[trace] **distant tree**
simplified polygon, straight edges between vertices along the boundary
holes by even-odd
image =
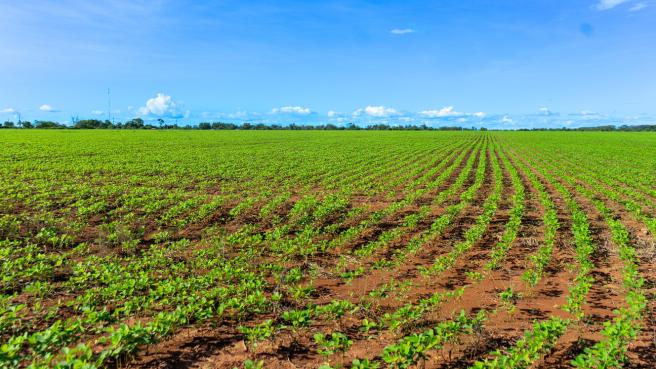
[[[94,129],[107,128],[103,122],[99,120],[93,119],[82,119],[84,120],[79,120],[75,123],[74,128],[83,129]]]
[[[35,121],[34,126],[35,128],[42,129],[65,128],[66,126],[64,125],[56,122],[50,121]]]
[[[3,128],[15,128],[15,125],[13,121],[5,121],[3,124]]]
[[[159,125],[160,130],[164,124],[164,120],[162,118],[158,118],[157,121]]]
[[[129,129],[143,129],[144,127],[144,123],[143,119],[139,118],[135,118],[131,120],[126,122],[125,121],[124,128]]]
[[[223,130],[233,130],[238,128],[238,126],[232,123],[214,122],[211,124],[212,128],[212,129]]]
[[[26,129],[30,129],[34,127],[30,121],[21,121],[23,122],[19,122],[19,124],[22,128]]]
[[[212,127],[210,123],[206,122],[202,122],[198,124],[198,129],[205,130],[210,130]]]

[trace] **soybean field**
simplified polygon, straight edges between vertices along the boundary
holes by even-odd
[[[335,131],[216,131],[6,130],[0,132],[0,368],[356,368],[654,368],[656,355],[656,134],[615,132]]]

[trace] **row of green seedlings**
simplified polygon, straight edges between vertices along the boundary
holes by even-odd
[[[289,255],[291,257],[299,253],[304,256],[308,256],[316,252],[321,252],[328,249],[336,247],[355,237],[368,227],[376,223],[386,216],[394,213],[413,202],[428,190],[420,189],[411,192],[406,195],[404,199],[393,203],[381,210],[371,214],[357,225],[349,228],[341,232],[334,238],[317,242],[315,238],[321,235],[325,235],[325,230],[309,227],[296,234],[296,239],[287,239],[281,238],[280,232],[274,232],[272,239],[276,242],[269,248],[276,254],[280,253]],[[441,166],[446,165],[451,157],[451,155],[443,159]],[[280,250],[280,248],[285,248],[289,251]],[[352,218],[348,215],[347,219]]]
[[[574,321],[578,321],[583,318],[582,306],[592,283],[593,279],[590,275],[593,265],[589,258],[594,250],[590,233],[587,217],[581,210],[569,191],[552,177],[540,169],[541,174],[550,181],[564,198],[573,218],[572,231],[575,242],[577,266],[579,271],[574,280],[574,284],[570,287],[566,303],[561,309],[575,316],[575,320],[563,319],[554,316],[544,321],[534,323],[533,329],[526,332],[522,338],[511,348],[505,352],[498,350],[492,353],[493,358],[476,362],[471,368],[476,369],[484,369],[527,368],[553,349],[557,341]]]
[[[288,271],[284,279],[287,282],[299,282],[302,277],[299,269],[295,268],[289,271]],[[295,315],[304,316],[308,316],[312,315],[312,307],[310,308],[305,310],[305,311],[286,313],[290,317]],[[310,291],[306,291],[305,295]],[[297,325],[299,323],[294,323],[295,324]],[[301,290],[301,288],[298,289]],[[302,294],[297,294],[300,295]]]
[[[398,249],[393,252],[390,259],[384,259],[376,261],[372,267],[375,269],[391,269],[400,266],[407,258],[410,254],[414,254],[421,250],[423,246],[443,233],[444,231],[464,208],[473,201],[475,195],[481,187],[485,179],[485,173],[487,165],[486,146],[482,147],[478,156],[478,163],[474,178],[473,184],[460,194],[460,202],[448,206],[444,213],[435,219],[431,224],[429,229],[414,236],[409,240],[403,248]],[[440,204],[444,203],[448,198],[456,194],[462,187],[469,176],[473,162],[468,161],[465,167],[460,173],[455,182],[446,190],[441,192],[433,202]],[[419,221],[416,217],[413,216],[405,221],[405,225],[411,229],[415,228]],[[364,267],[358,271],[360,274],[364,273]],[[470,160],[474,160],[475,156],[471,155]]]
[[[434,293],[431,297],[420,300],[417,304],[407,304],[392,313],[387,313],[381,318],[379,322],[372,322],[366,319],[362,322],[362,329],[368,331],[372,329],[390,329],[397,330],[411,322],[415,321],[421,318],[426,312],[431,310],[440,303],[449,298],[457,297],[461,296],[464,291],[464,287],[456,290],[442,293]],[[373,290],[371,294],[375,293],[386,294],[386,291],[377,291]],[[311,311],[306,310],[304,315],[309,316]],[[480,171],[481,178],[485,171]],[[516,199],[522,199],[521,195]],[[482,164],[481,168],[486,167]],[[337,332],[338,336],[342,333]],[[519,203],[523,205],[523,201]]]
[[[423,332],[406,336],[394,344],[386,346],[382,353],[382,358],[385,363],[391,367],[404,369],[421,362],[427,358],[427,353],[432,350],[436,350],[441,348],[446,344],[455,341],[462,335],[473,334],[482,331],[483,324],[487,318],[488,312],[481,310],[475,314],[468,316],[463,310],[453,318],[440,322],[435,326]],[[380,367],[380,363],[369,359],[357,358],[352,361],[350,369],[376,369]],[[328,369],[333,369],[329,364],[325,363],[319,368]]]
[[[532,186],[536,189],[541,203],[544,209],[544,214],[542,220],[544,228],[543,242],[534,253],[529,256],[530,265],[522,276],[522,280],[527,283],[530,288],[534,288],[541,280],[545,269],[551,259],[553,252],[556,235],[560,227],[557,212],[554,203],[547,191],[545,186],[532,171],[521,161],[517,161],[518,165],[521,167],[522,171],[528,178]]]
[[[376,261],[373,266],[376,269],[391,269],[399,266],[406,260],[409,255],[417,253],[426,244],[440,236],[462,211],[465,207],[473,201],[475,195],[481,187],[485,178],[485,173],[487,166],[487,143],[480,150],[478,154],[478,161],[472,184],[464,191],[460,195],[456,204],[449,205],[430,225],[430,228],[415,235],[408,241],[404,247],[394,250],[388,258]],[[433,200],[432,205],[441,205],[454,196],[460,191],[469,177],[471,172],[471,164],[468,162],[466,167],[460,173],[455,182],[447,189],[439,193],[437,197]],[[412,217],[406,220],[405,224],[410,230],[415,229],[417,224],[428,217]]]
[[[163,219],[162,220],[163,224],[168,224],[171,222],[179,228],[191,223],[195,223],[213,214],[216,209],[222,205],[215,200],[201,205],[197,209],[185,216],[179,217],[184,214],[184,210],[198,205],[199,200],[202,204],[202,196],[194,196],[193,198],[181,202],[167,211]],[[243,196],[245,196],[245,200],[241,202],[238,206],[231,210],[229,216],[234,217],[236,212],[239,212],[245,208],[253,205],[261,197],[247,192]],[[341,172],[339,167],[332,167],[332,176],[337,175]],[[379,168],[376,166],[371,166],[367,168]],[[307,179],[312,181],[312,178]],[[296,185],[298,188],[298,183]]]
[[[316,227],[311,225],[307,222],[303,222],[305,225],[300,232],[296,233],[296,237],[292,239],[287,239],[282,237],[295,227],[291,226],[283,226],[275,229],[265,235],[265,239],[270,240],[270,246],[267,248],[275,254],[282,254],[291,257],[299,254],[306,257],[321,248],[322,242],[313,242],[315,237],[328,233],[332,233],[339,228],[339,223],[332,224],[328,227]],[[352,209],[342,221],[342,224],[348,220],[356,216],[362,212],[357,209]],[[295,292],[300,292],[300,289],[296,289]],[[448,158],[443,161],[446,162]],[[297,209],[298,203],[295,207]]]
[[[215,265],[214,278],[203,284],[204,290],[202,294],[189,285],[191,292],[186,295],[184,288],[174,292],[181,297],[171,302],[178,307],[171,311],[160,311],[146,323],[139,323],[128,325],[124,323],[105,325],[112,322],[111,314],[90,314],[53,325],[49,329],[31,334],[26,333],[11,337],[8,342],[2,345],[0,363],[4,367],[19,367],[30,360],[32,368],[61,367],[99,367],[111,360],[118,363],[123,362],[141,346],[154,343],[168,336],[181,326],[227,315],[232,316],[247,316],[255,312],[264,311],[270,303],[263,290],[264,281],[258,279],[257,275],[244,269],[243,260],[223,260],[219,269]],[[103,348],[92,352],[92,343],[81,343],[72,348],[67,346],[69,342],[76,341],[88,335],[92,337],[100,332],[100,337],[93,340]],[[221,280],[231,281],[224,286],[216,287]]]
[[[325,174],[321,175],[318,179],[312,180],[321,183],[326,183],[328,189],[339,189],[345,186],[352,186],[357,189],[362,184],[370,182],[377,183],[377,179],[387,171],[395,173],[403,172],[404,173],[412,172],[407,169],[414,169],[421,164],[425,164],[424,160],[417,160],[417,158],[424,159],[432,150],[421,147],[410,150],[403,148],[392,150],[392,154],[398,156],[400,160],[396,162],[385,156],[373,158],[366,156],[361,156],[354,162],[349,158],[334,167],[330,167],[330,171],[324,169]],[[413,164],[404,166],[400,164],[407,164],[409,160],[413,160]],[[362,180],[367,179],[367,182]]]
[[[497,210],[498,203],[500,199],[503,186],[503,176],[496,154],[492,156],[492,172],[494,184],[493,190],[483,204],[483,212],[476,219],[475,224],[466,231],[464,235],[464,240],[455,244],[449,252],[438,257],[433,264],[428,267],[418,266],[419,273],[425,277],[437,275],[451,268],[461,256],[465,253],[477,242],[481,239],[487,229],[489,224]],[[466,194],[470,196],[473,198],[473,194]]]
[[[509,246],[516,237],[521,221],[523,214],[525,193],[524,188],[515,168],[514,169],[503,153],[504,164],[508,166],[511,173],[511,179],[514,189],[513,204],[509,220],[506,225],[502,239],[493,249],[493,260],[485,265],[487,269],[494,269],[493,265],[498,265],[509,248]],[[390,327],[394,328],[408,322],[408,317],[412,317],[411,321],[416,321],[426,312],[419,309],[412,309],[413,305],[409,304],[403,308],[396,311],[394,322]],[[500,300],[510,305],[517,298],[511,288],[499,294]],[[471,279],[476,283],[483,279],[483,274],[478,277],[475,276]],[[457,290],[459,296],[461,296],[467,286],[463,286]],[[406,315],[406,319],[398,319],[397,316],[402,313]],[[359,361],[353,363],[353,367],[358,367]],[[417,314],[414,316],[410,315],[413,312]],[[475,274],[471,273],[472,277]]]
[[[17,274],[26,269],[27,279],[20,282],[28,282],[32,276],[45,276],[52,275],[53,266],[57,266],[66,261],[67,260],[62,260],[63,255],[55,254],[56,257],[53,263],[39,262],[47,258],[48,254],[43,254],[39,253],[37,258],[27,258],[15,260],[4,264],[2,264],[15,272],[11,273],[4,273],[6,279],[13,274]],[[54,245],[61,244],[61,239],[55,234],[45,229],[37,236],[37,240],[41,243]],[[236,215],[239,210],[244,207],[240,204],[234,209],[230,211],[231,215]],[[23,261],[35,263],[35,265],[24,265]],[[23,285],[28,285],[28,283],[20,283]],[[15,277],[11,279],[19,279]]]
[[[575,256],[578,266],[577,274],[574,280],[574,284],[570,288],[567,302],[563,308],[566,311],[572,314],[579,319],[583,317],[583,313],[581,308],[594,279],[591,274],[594,266],[590,258],[595,250],[592,240],[590,229],[590,224],[587,215],[580,207],[569,190],[558,181],[542,167],[535,167],[538,172],[555,188],[564,200],[570,212],[572,219],[572,233],[574,237],[575,249]]]
[[[649,230],[652,236],[656,236],[656,218],[642,207],[647,204],[651,204],[652,209],[655,205],[652,199],[647,198],[638,191],[622,182],[616,182],[611,181],[608,171],[598,167],[594,170],[589,168],[578,165],[574,166],[571,162],[567,167],[570,172],[575,171],[576,177],[599,193],[616,202],[622,205],[639,221],[643,222]],[[563,164],[562,160],[557,162]],[[546,156],[546,153],[540,153]]]
[[[177,278],[154,284],[146,279],[140,278],[138,281],[141,288],[129,282],[136,281],[115,268],[97,268],[98,265],[106,266],[111,265],[92,261],[85,277],[79,271],[75,271],[72,281],[100,280],[119,288],[112,293],[108,288],[99,289],[89,289],[88,292],[92,292],[91,296],[87,293],[77,298],[73,307],[83,311],[86,315],[82,324],[76,324],[80,321],[72,321],[72,325],[77,327],[72,331],[68,326],[71,322],[67,321],[65,329],[59,329],[61,325],[57,323],[45,331],[30,335],[38,341],[43,337],[58,336],[52,332],[63,331],[71,338],[80,333],[83,326],[95,323],[99,319],[108,322],[120,311],[122,315],[128,316],[137,310],[144,310],[144,306],[149,307],[152,301],[160,301],[169,302],[173,305],[185,305],[185,298],[194,301],[200,297],[202,300],[211,299],[213,292],[204,289],[217,284],[210,273],[197,277],[182,279]],[[93,297],[93,293],[109,294],[113,300],[123,301],[123,306],[110,314],[103,310],[99,315],[92,309],[98,306],[98,299]],[[241,310],[250,303],[248,298],[242,301],[234,299],[229,299],[217,307],[217,311],[235,308]],[[195,265],[201,270],[222,271],[214,265]],[[131,296],[139,290],[148,288],[150,296]],[[140,269],[157,270],[157,265],[150,264]],[[151,256],[141,260],[151,263],[158,259]],[[135,263],[126,264],[132,268],[138,267],[141,263],[137,259]],[[199,255],[201,260],[214,260],[204,255]],[[212,315],[211,309],[199,314]],[[161,267],[165,266],[168,259],[164,258]],[[252,277],[247,277],[247,281],[258,281]],[[199,291],[198,295],[189,293]],[[137,309],[131,311],[130,306]],[[89,305],[91,309],[83,307]],[[113,265],[120,267],[117,263]],[[263,284],[259,282],[255,284]]]
[[[412,161],[402,158],[397,158],[390,163],[396,164],[389,168],[384,167],[380,168],[374,163],[368,164],[375,168],[375,173],[370,176],[363,176],[356,171],[351,176],[339,177],[331,184],[328,185],[329,188],[341,189],[345,187],[351,187],[358,192],[364,189],[366,194],[374,195],[381,191],[402,186],[405,192],[414,185],[421,184],[422,180],[415,179],[418,177],[424,177],[432,171],[425,168],[434,169],[443,158],[445,153],[462,149],[466,142],[460,141],[455,141],[457,142],[441,147],[437,150],[433,148],[419,151],[417,155],[412,155]],[[415,160],[416,157],[422,158],[422,160]]]
[[[638,201],[645,204],[650,203],[652,208],[655,204],[653,198],[656,197],[656,192],[651,185],[652,179],[647,168],[641,168],[637,166],[632,167],[633,171],[639,175],[631,177],[627,171],[626,166],[616,167],[609,166],[607,161],[601,161],[591,162],[586,165],[579,165],[584,163],[574,163],[566,158],[557,158],[558,162],[566,163],[568,167],[576,167],[591,174],[600,181],[605,183],[611,187],[619,190],[633,197]],[[595,159],[594,157],[589,159]]]
[[[372,322],[365,319],[362,324],[362,329],[368,331],[374,328],[381,329],[385,328],[392,329],[397,329],[411,321],[415,320],[439,303],[450,297],[461,295],[464,289],[439,294],[437,293],[428,298],[420,300],[417,305],[407,304],[393,313],[388,313],[378,322]],[[284,312],[283,319],[289,320],[292,316],[297,323],[292,323],[290,327],[298,327],[302,325],[306,326],[310,324],[310,320],[317,314],[317,307],[313,306],[302,310]],[[350,341],[340,332],[335,332],[330,335],[325,335],[318,333],[315,338],[319,347],[327,342],[331,342],[335,343],[340,342],[345,343]],[[274,331],[284,328],[284,324],[278,326],[275,330],[269,321],[262,325],[252,328],[245,328],[246,332],[260,331],[264,327],[265,331],[270,332],[260,338],[266,338],[272,336]],[[325,354],[333,352],[333,349],[320,348],[319,351]]]
[[[383,353],[382,358],[388,365],[400,368],[404,368],[417,363],[421,360],[425,359],[427,351],[441,347],[456,335],[454,331],[449,332],[449,327],[454,328],[454,322],[461,321],[467,318],[463,311],[457,319],[441,323],[435,328],[419,334],[413,334],[404,338],[396,344],[386,347]],[[391,320],[395,323],[389,326],[394,327],[401,326],[409,321],[415,321],[421,317],[426,312],[416,308],[415,305],[408,304],[401,309],[397,310],[396,314],[405,314],[406,318],[399,320],[398,318]],[[379,366],[379,363],[366,359],[355,359],[352,363],[352,368],[374,368]],[[496,162],[497,171],[492,170],[496,175],[495,187],[502,186],[501,172],[497,162],[493,161],[493,166]],[[477,314],[479,329],[481,323],[487,315],[486,311],[481,311]],[[516,199],[519,203],[515,202],[514,205],[518,208],[523,208],[522,190]],[[466,286],[464,286],[455,291],[459,297],[463,294]],[[506,225],[512,228],[516,222],[509,221]],[[483,278],[474,278],[474,284]],[[479,224],[478,222],[471,228],[475,228]],[[468,334],[474,331],[466,329]],[[416,315],[412,316],[411,312],[416,312]]]
[[[455,318],[441,322],[435,327],[423,332],[407,335],[393,344],[386,346],[382,352],[381,360],[391,367],[398,368],[407,368],[426,360],[429,351],[440,349],[446,344],[456,342],[462,335],[477,334],[483,332],[483,323],[491,316],[497,314],[498,309],[490,311],[482,310],[468,317],[463,310]],[[380,368],[380,363],[374,360],[358,358],[352,361],[351,368]],[[508,297],[501,293],[500,300],[510,304],[512,300],[520,296]],[[505,291],[505,295],[512,295],[513,291],[509,289]],[[462,295],[466,287],[462,287],[458,296]]]
[[[210,287],[213,283],[200,283],[205,281],[212,282],[212,274],[179,280],[173,276],[168,280],[155,283],[147,278],[142,274],[136,280],[130,276],[139,270],[155,271],[167,265],[167,258],[157,258],[151,255],[146,258],[145,254],[143,259],[137,259],[126,264],[132,270],[125,270],[131,274],[126,275],[121,270],[121,263],[117,264],[102,262],[98,259],[89,261],[89,268],[78,269],[85,264],[78,264],[78,268],[74,272],[70,282],[76,284],[88,285],[88,282],[95,280],[101,281],[109,286],[116,286],[114,290],[107,288],[100,289],[95,288],[86,290],[87,292],[75,299],[74,303],[68,305],[79,311],[85,314],[84,323],[93,323],[99,319],[109,323],[119,314],[127,316],[137,311],[143,310],[158,300],[171,302],[171,297],[177,300],[182,296],[187,296],[188,292],[198,290],[191,287],[205,286]],[[62,324],[59,320],[50,328],[42,332],[37,332],[31,336],[38,340],[42,337],[59,336],[53,332],[74,332],[79,330],[86,324],[78,324],[79,320],[70,320],[65,323],[66,327],[61,329]],[[122,307],[110,313],[104,310],[99,312],[95,309],[101,301],[106,301],[108,297],[123,302]],[[150,290],[150,295],[143,296],[135,295],[135,291]],[[211,266],[200,265],[197,269],[204,270],[213,270]],[[161,265],[153,265],[158,260],[162,260]],[[183,274],[187,269],[178,269]],[[73,333],[66,333],[69,337],[73,337]],[[186,293],[180,294],[181,290]]]
[[[627,292],[625,298],[627,306],[614,311],[616,317],[611,321],[605,322],[602,334],[605,338],[586,350],[574,359],[572,363],[575,367],[584,368],[604,368],[621,367],[626,361],[626,354],[629,343],[635,339],[641,328],[647,300],[642,289],[645,280],[639,275],[638,266],[638,261],[635,248],[631,245],[630,234],[620,220],[616,219],[613,213],[602,200],[598,199],[593,191],[577,183],[575,179],[570,176],[561,173],[561,177],[570,185],[575,187],[577,191],[590,200],[602,215],[611,232],[613,241],[618,247],[620,259],[623,263],[623,285]]]
[[[204,277],[191,274],[192,278],[179,279],[176,275],[189,273],[184,264],[182,269],[178,268],[177,273],[168,276],[162,281],[157,281],[158,277],[157,269],[149,264],[142,263],[142,257],[138,257],[127,264],[129,268],[123,273],[121,259],[114,263],[103,263],[103,267],[98,269],[93,267],[80,269],[84,264],[79,264],[75,268],[70,281],[76,290],[86,288],[85,292],[78,297],[83,299],[79,305],[88,306],[85,302],[89,301],[98,302],[106,301],[107,297],[117,300],[133,296],[135,291],[146,289],[153,290],[162,283],[168,284],[192,280]],[[345,207],[344,201],[334,200],[328,196],[323,203],[312,202],[312,211],[308,210],[307,201],[299,201],[291,213],[296,223],[305,223],[339,211]],[[101,289],[88,289],[89,283],[100,280],[105,287]],[[132,287],[126,290],[126,281],[134,280],[136,276],[139,288]],[[145,277],[143,271],[154,271],[155,280]],[[94,275],[106,270],[105,266],[113,266],[112,270],[107,271],[102,278]],[[149,306],[144,300],[135,305],[141,309]],[[230,242],[235,243],[241,240],[237,237],[233,238],[227,237]],[[123,307],[129,306],[126,301],[122,301]],[[156,297],[169,299],[168,295]],[[151,256],[150,260],[157,260]],[[97,264],[92,261],[91,265]],[[174,263],[171,267],[176,266]]]
[[[34,245],[16,246],[21,241],[3,241],[3,244],[8,244],[6,249],[4,245],[2,250],[20,250],[26,254],[20,257],[20,253],[10,252],[12,258],[7,258],[2,262],[3,278],[2,285],[5,292],[14,292],[18,294],[25,292],[31,294],[38,292],[41,297],[53,288],[49,283],[57,269],[64,269],[72,267],[68,262],[73,258],[78,259],[83,256],[83,250],[87,248],[88,244],[81,244],[70,250],[72,243],[69,235],[61,235],[51,228],[43,228],[33,239],[40,246]],[[107,241],[113,244],[121,244],[121,246],[132,245],[139,241],[119,230],[120,225],[112,223],[103,225],[107,232]],[[198,213],[206,215],[220,205],[224,204],[224,198],[218,199],[202,206]],[[155,242],[162,242],[169,239],[171,235],[167,232],[161,232],[155,236]],[[47,251],[50,247],[61,252],[53,253]],[[230,212],[232,214],[241,208],[240,204]],[[23,286],[23,290],[16,290],[17,286]]]
[[[457,289],[458,290],[440,294],[435,294],[428,300],[421,300],[418,305],[408,304],[391,314],[386,314],[378,324],[365,320],[362,325],[382,328],[397,329],[411,322],[418,320],[428,311],[435,307],[435,304],[442,301],[446,297],[453,297],[455,292],[460,296],[464,293],[465,287]],[[516,236],[517,230],[521,221],[524,205],[524,190],[518,175],[515,175],[513,183],[516,192],[514,198],[512,215],[506,225],[507,229],[503,234]],[[356,359],[351,366],[356,367],[361,367],[362,365],[373,366],[377,365],[377,363],[367,360]],[[505,243],[514,241],[514,237],[505,236],[499,244],[506,250]],[[513,291],[505,291],[500,295],[502,300],[505,294],[512,294]],[[501,253],[497,251],[497,263],[501,258]],[[478,278],[473,281],[478,282],[482,278]],[[424,304],[429,301],[434,302],[431,304]],[[508,300],[512,300],[512,296]]]
[[[638,261],[635,248],[631,247],[629,233],[624,226],[600,200],[595,200],[595,204],[597,208],[603,215],[612,232],[613,241],[619,248],[619,255],[624,264],[623,271],[623,286],[627,290],[625,298],[627,305],[613,312],[617,316],[611,321],[604,322],[604,328],[601,333],[605,338],[592,346],[585,349],[584,353],[576,357],[572,362],[575,367],[582,368],[611,368],[623,366],[627,360],[626,354],[629,343],[635,339],[640,331],[643,321],[644,313],[647,303],[647,299],[642,289],[645,280],[639,275],[638,266]]]
[[[325,317],[336,320],[347,314],[353,314],[370,309],[370,303],[364,297],[359,303],[355,304],[345,300],[334,300],[324,305],[312,305],[302,310],[288,310],[283,312],[278,323],[270,319],[251,327],[245,326],[239,326],[240,332],[244,334],[252,350],[263,340],[272,338],[281,331],[288,330],[295,332],[300,329],[309,327],[316,318]],[[459,298],[464,293],[464,288],[435,294],[419,300],[417,304],[406,304],[391,313],[387,313],[376,322],[365,318],[361,321],[360,331],[366,334],[372,333],[372,331],[393,330],[397,331],[406,326],[449,299]],[[318,353],[327,357],[336,353],[346,351],[350,346],[351,339],[342,332],[333,332],[329,334],[318,332],[313,336],[318,349]]]
[[[509,172],[513,189],[512,204],[509,219],[500,240],[493,246],[489,262],[483,267],[487,270],[494,270],[499,268],[501,263],[512,246],[514,240],[515,240],[520,228],[524,214],[525,206],[525,199],[526,195],[524,186],[516,168],[509,161],[503,150],[499,150],[504,167]]]
[[[409,215],[405,217],[401,225],[380,234],[377,239],[370,242],[355,250],[353,254],[356,258],[361,259],[372,255],[375,251],[383,248],[391,244],[402,237],[406,233],[415,229],[423,219],[427,219],[430,215],[432,207],[440,205],[459,190],[464,184],[470,173],[477,155],[471,154],[465,165],[454,182],[446,190],[439,193],[430,205],[422,206],[418,212]],[[363,266],[353,271],[347,271],[341,273],[342,278],[349,280],[364,274],[365,270]],[[455,165],[451,170],[445,171],[443,176],[437,179],[442,184],[452,174],[456,167]],[[374,263],[374,268],[379,268],[383,265],[379,262]],[[485,159],[478,159],[480,164]],[[342,261],[346,261],[346,257],[342,257]],[[337,268],[344,268],[341,264]],[[420,239],[416,235],[414,239]],[[485,157],[482,154],[480,158]],[[458,162],[453,164],[460,164]]]
[[[438,160],[431,160],[429,168],[431,169],[417,172],[412,175],[401,176],[394,173],[381,173],[380,179],[389,183],[381,189],[386,192],[389,197],[394,197],[397,195],[395,189],[401,187],[406,192],[416,189],[425,184],[430,182],[430,179],[434,176],[436,172],[440,170],[439,165],[443,162],[442,160],[445,155],[444,153],[453,152],[460,152],[464,147],[471,146],[466,142],[458,142],[457,145],[450,145],[440,148],[440,150],[428,156],[430,158],[435,158]]]
[[[515,168],[510,163],[502,152],[501,157],[511,174],[511,180],[514,190],[511,212],[511,216],[505,226],[504,232],[500,241],[494,246],[491,254],[492,258],[491,262],[486,263],[485,268],[489,270],[495,269],[503,259],[505,253],[509,250],[510,246],[516,237],[521,221],[523,215],[525,195],[524,188],[520,178]],[[511,302],[515,297],[512,290],[508,289],[500,294],[500,300]],[[480,282],[484,277],[483,275],[475,276],[473,272],[467,274],[472,277],[474,283]],[[467,285],[458,289],[458,297],[464,293],[465,288],[472,285]],[[410,310],[409,305],[406,309]],[[419,319],[417,317],[413,320]]]
[[[400,211],[404,208],[414,203],[427,193],[433,190],[445,182],[460,165],[466,156],[470,155],[467,163],[473,160],[473,155],[471,151],[467,150],[463,150],[451,164],[448,168],[444,169],[438,177],[423,188],[415,191],[402,200],[392,203],[386,208],[373,213],[368,219],[354,227],[346,230],[334,239],[330,240],[326,248],[337,249],[348,242],[357,238],[363,231],[380,222],[385,218],[394,214]],[[383,233],[375,240],[357,250],[355,256],[362,258],[367,255],[367,250],[371,250],[371,254],[379,246],[387,243],[396,238],[400,230],[392,230]],[[338,263],[337,270],[342,270],[340,273],[344,279],[352,279],[364,273],[364,268],[360,268],[353,271],[345,271],[348,260],[346,256],[342,255]],[[426,217],[427,208],[411,215],[405,217],[403,223],[411,227],[419,221],[412,220],[422,213]],[[455,152],[450,155],[448,159],[455,156]],[[442,164],[446,164],[446,159]]]
[[[475,315],[467,316],[463,310],[455,318],[438,323],[435,327],[421,333],[406,336],[396,344],[387,346],[383,352],[383,359],[388,365],[398,368],[407,368],[425,359],[428,351],[441,348],[447,343],[457,340],[459,336],[466,334],[473,334],[482,330],[482,326],[487,317],[487,313],[482,310]],[[335,333],[328,335],[318,333],[315,337],[315,341],[323,347],[322,351],[330,354],[341,351],[346,351],[352,343],[343,333]],[[367,359],[356,359],[352,361],[350,368],[355,369],[376,369],[380,367],[380,363]],[[264,368],[264,362],[248,360],[244,363],[244,368]],[[334,369],[330,364],[326,363],[319,366],[320,369]]]
[[[302,324],[304,323],[299,323],[303,321],[303,317],[307,315],[307,312],[303,313],[303,312],[300,313],[287,313],[286,315],[289,320],[293,321],[292,325],[297,325]]]
[[[202,202],[202,197],[196,196],[188,200],[180,203],[167,211],[162,221],[166,224],[175,219],[175,225],[179,228],[191,223],[195,223],[207,218],[215,212],[218,207],[222,206],[224,201],[220,197],[202,205],[185,217],[178,218],[184,209],[189,209],[195,206],[199,201]],[[259,196],[246,194],[245,199],[230,211],[227,220],[234,218],[240,213],[251,207],[257,202],[262,199],[262,195]],[[368,167],[378,169],[380,166],[373,165]],[[341,172],[339,170],[333,173],[335,176]],[[363,177],[361,172],[359,179]],[[394,162],[389,163],[394,165]],[[379,169],[386,169],[384,167]]]

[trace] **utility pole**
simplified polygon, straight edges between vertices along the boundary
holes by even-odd
[[[112,121],[111,114],[111,99],[110,88],[107,89],[108,102],[107,119],[107,121]]]

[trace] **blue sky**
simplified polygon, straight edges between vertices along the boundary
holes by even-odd
[[[656,0],[506,1],[234,1],[0,0],[0,120],[21,118],[70,121],[71,117],[107,118],[107,88],[111,88],[112,114],[118,121],[140,116],[148,120],[160,118],[181,123],[218,120],[275,123],[375,123],[483,126],[508,128],[655,122],[656,107]]]

